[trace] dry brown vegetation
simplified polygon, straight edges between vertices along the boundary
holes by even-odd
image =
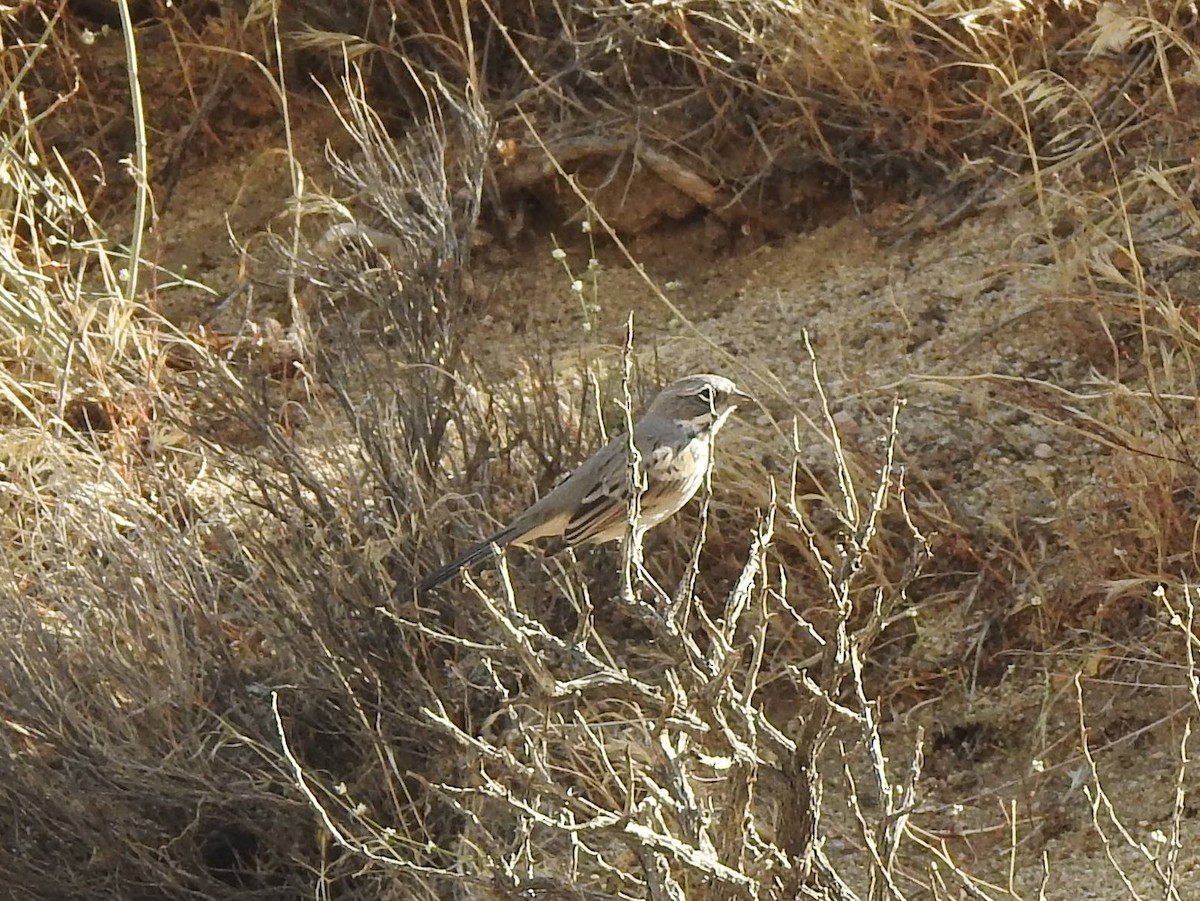
[[[1191,4],[730,2],[384,2],[339,4],[23,4],[0,11],[0,418],[0,812],[0,882],[22,898],[1065,898],[1044,845],[1068,824],[1071,792],[1087,798],[1094,857],[1115,897],[1186,898],[1194,808],[1191,727],[1199,708],[1194,620],[1200,321],[1196,314],[1198,27]],[[1092,368],[1069,385],[1050,371],[982,374],[994,403],[1067,431],[1100,453],[1105,494],[1057,520],[971,518],[951,485],[927,479],[900,406],[882,405],[873,441],[842,442],[835,397],[804,414],[771,377],[772,360],[727,361],[763,394],[771,428],[724,463],[720,491],[655,535],[649,565],[670,599],[632,581],[617,552],[513,560],[420,598],[414,581],[550,484],[623,418],[615,400],[677,374],[639,346],[574,362],[530,353],[506,385],[465,347],[488,311],[472,252],[485,240],[544,247],[543,226],[587,221],[592,241],[625,254],[628,239],[700,215],[737,237],[763,241],[888,200],[904,211],[878,230],[885,243],[916,241],[1004,203],[1036,210],[1041,231],[1031,237]],[[172,212],[181,171],[196,160],[261,153],[246,132],[284,125],[288,206],[266,232],[239,236],[239,285],[205,285],[155,258],[151,229]],[[1105,791],[1103,752],[1150,737],[1171,742],[1172,813],[1146,838]],[[1022,742],[970,705],[983,690],[1023,695]],[[968,770],[996,746],[1030,752],[1012,769],[955,788],[939,769]],[[292,142],[303,117],[329,123],[325,171],[316,179]],[[952,607],[957,627],[935,659],[914,653],[914,631]],[[999,835],[960,817],[986,808],[1002,816]],[[1022,324],[1006,320],[980,340],[997,342]],[[812,384],[821,386],[820,344],[809,350]],[[929,755],[941,790],[926,792]]]

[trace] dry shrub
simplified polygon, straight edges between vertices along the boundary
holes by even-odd
[[[277,23],[265,6],[165,8],[143,26],[154,41],[170,40],[185,89],[172,95],[177,77],[147,78],[150,104],[164,116],[157,126],[177,135],[154,173],[164,207],[189,153],[221,151],[211,139],[254,126],[278,106],[282,82],[296,90],[338,74],[345,53],[368,69],[373,103],[389,122],[422,115],[421,72],[437,74],[453,85],[469,85],[498,126],[495,213],[513,229],[521,226],[520,199],[530,195],[562,216],[582,209],[560,180],[561,171],[572,172],[603,213],[623,231],[642,231],[661,221],[705,212],[726,223],[776,235],[821,218],[823,201],[868,203],[907,182],[923,189],[977,183],[1000,173],[1051,175],[1104,151],[1105,139],[1145,139],[1157,115],[1185,112],[1191,103],[1189,28],[1176,5],[1158,1],[1137,12],[1095,2],[979,5],[960,2],[866,6],[841,3],[735,2],[676,4],[487,2],[466,5],[394,1],[288,6]],[[82,10],[65,27],[24,16],[31,39],[42,27],[55,46],[54,67],[39,67],[31,104],[38,114],[55,107],[62,92],[77,83],[82,99],[48,120],[72,166],[92,165],[91,152],[109,169],[129,150],[127,128],[111,128],[111,111],[129,108],[124,85],[98,76],[113,53],[112,42],[85,43],[80,36],[98,25]],[[935,220],[952,221],[981,200],[967,191],[954,191],[933,210]],[[269,85],[256,61],[281,84]],[[285,56],[276,59],[276,27]]]
[[[857,202],[908,178],[928,187],[936,179],[975,181],[1001,172],[1042,173],[1076,165],[1102,150],[1105,136],[1135,134],[1147,127],[1146,108],[1168,110],[1186,98],[1189,45],[1174,4],[1156,3],[1140,14],[1099,3],[854,5],[836,2],[794,3],[627,4],[596,1],[570,4],[493,2],[462,8],[436,3],[392,2],[390,18],[363,7],[352,45],[390,89],[412,96],[412,75],[398,60],[413,61],[458,83],[472,83],[500,126],[498,183],[504,192],[526,191],[570,213],[579,210],[571,194],[552,187],[562,170],[574,173],[595,204],[622,230],[643,230],[659,220],[707,210],[722,220],[774,232],[814,219],[831,183],[851,186]],[[340,46],[347,28],[324,26],[315,8],[309,30],[296,33],[297,44],[313,51]],[[947,220],[962,215],[962,195],[936,213]]]
[[[476,381],[461,354],[466,272],[491,124],[474,101],[429,81],[425,124],[397,142],[384,132],[353,77],[346,79],[346,125],[360,152],[332,162],[357,201],[330,195],[301,198],[302,222],[327,239],[296,255],[281,241],[274,253],[309,288],[306,316],[292,324],[294,356],[285,368],[236,351],[217,356],[198,343],[154,395],[154,420],[116,463],[111,441],[69,431],[42,406],[25,443],[9,443],[4,513],[6,645],[1,807],[13,812],[0,855],[0,875],[33,897],[110,897],[116,893],[224,898],[335,894],[342,897],[495,897],[625,891],[656,897],[853,893],[863,880],[821,851],[821,766],[844,719],[887,801],[873,874],[890,880],[916,770],[895,801],[861,667],[880,631],[905,604],[905,585],[881,587],[869,562],[892,487],[892,449],[880,460],[878,486],[862,486],[839,454],[845,549],[824,557],[792,490],[786,506],[790,529],[805,536],[821,603],[768,562],[775,514],[768,509],[730,591],[620,607],[626,638],[613,639],[614,602],[567,562],[558,576],[570,609],[519,603],[506,578],[497,593],[461,586],[429,599],[410,596],[413,575],[454,550],[441,498],[497,458],[521,473],[553,468],[593,440],[589,429],[563,430],[557,390],[538,378],[516,401]],[[141,310],[141,340],[160,322]],[[699,540],[686,582],[698,580]]]
[[[382,894],[385,876],[351,879],[359,863],[326,849],[282,764],[268,693],[284,691],[289,733],[311,766],[367,782],[367,792],[396,828],[450,829],[413,797],[408,774],[441,764],[439,743],[412,725],[424,697],[409,688],[414,672],[438,679],[447,659],[397,630],[374,609],[392,605],[395,584],[409,585],[424,518],[424,488],[444,469],[481,454],[466,385],[454,375],[469,234],[477,211],[488,122],[471,105],[451,103],[433,87],[426,130],[397,146],[379,132],[357,133],[385,171],[341,169],[345,177],[381,178],[384,226],[402,246],[396,266],[362,246],[336,252],[342,263],[323,269],[330,307],[314,311],[313,356],[293,358],[284,378],[255,354],[219,356],[192,342],[178,369],[157,368],[152,417],[135,436],[69,428],[48,392],[30,393],[29,427],[6,434],[3,519],[5,603],[3,809],[10,811],[0,872],[30,897],[108,897],[127,893],[180,897],[292,897],[314,893],[316,883],[347,896]],[[160,318],[138,305],[128,320],[129,343],[160,362],[184,344]],[[122,366],[96,364],[85,373],[105,388],[128,387]],[[54,263],[75,273],[97,249],[68,247]],[[123,310],[121,293],[85,282],[91,297]],[[369,295],[375,316],[355,331],[355,310]],[[447,131],[454,131],[460,155],[453,163],[443,159]],[[35,265],[22,260],[12,273],[37,284]],[[414,836],[441,863],[438,841]],[[296,393],[316,387],[320,394],[299,405]],[[63,391],[76,386],[66,365]]]
[[[488,509],[517,505],[595,442],[587,411],[585,383],[566,403],[549,368],[536,368],[516,396],[483,382],[462,355],[462,327],[471,310],[465,277],[495,114],[502,139],[536,133],[556,158],[609,166],[629,153],[718,212],[819,163],[859,176],[891,163],[937,165],[986,147],[1000,166],[1033,173],[1019,185],[1047,207],[1047,245],[1102,287],[1101,322],[1136,322],[1134,354],[1153,380],[1129,406],[1071,420],[1121,450],[1170,460],[1161,474],[1131,464],[1123,482],[1140,528],[1146,579],[1190,562],[1188,517],[1162,513],[1191,473],[1194,322],[1168,285],[1190,274],[1191,176],[1168,165],[1136,176],[1113,164],[1114,181],[1081,204],[1052,203],[1057,178],[1068,183],[1153,119],[1130,116],[1134,97],[1152,110],[1190,99],[1170,74],[1187,52],[1170,15],[1101,20],[1094,8],[929,12],[892,6],[875,19],[848,5],[732,4],[475,6],[469,24],[435,4],[401,5],[374,47],[421,125],[394,141],[352,77],[341,108],[358,155],[331,160],[351,197],[300,197],[299,215],[321,241],[277,244],[275,262],[306,286],[282,370],[184,341],[122,291],[121,262],[76,200],[43,203],[49,173],[69,181],[17,105],[3,109],[16,137],[7,158],[4,297],[23,325],[6,336],[7,397],[26,431],[9,430],[3,452],[4,717],[0,729],[1,876],[31,896],[356,897],[862,897],[947,896],[946,871],[969,897],[989,896],[938,844],[910,845],[920,771],[920,739],[902,776],[888,762],[865,672],[882,632],[904,621],[921,542],[896,484],[892,447],[875,460],[837,454],[808,490],[839,511],[834,529],[819,535],[797,487],[777,506],[769,486],[737,485],[771,500],[731,581],[685,566],[700,599],[624,605],[561,559],[552,567],[565,602],[549,607],[536,589],[458,587],[429,600],[409,596],[413,576],[487,528],[467,487],[490,484]],[[500,181],[526,188],[553,172],[527,142]],[[1081,208],[1078,225],[1099,252],[1070,257],[1057,212]],[[1128,342],[1114,337],[1108,402],[1126,398]],[[831,828],[821,791],[833,775],[851,807]],[[867,851],[849,863],[827,851],[833,828]],[[1147,248],[1162,252],[1166,289],[1147,276]],[[602,138],[572,145],[581,112]],[[398,64],[397,48],[445,79]],[[168,374],[166,361],[184,347],[189,364]],[[1131,64],[1124,70],[1087,51],[1099,48]],[[309,36],[308,48],[339,44],[329,33]],[[46,234],[73,238],[53,253]],[[1156,435],[1139,435],[1149,409]]]

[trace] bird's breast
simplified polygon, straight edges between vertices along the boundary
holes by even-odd
[[[704,479],[709,463],[709,442],[702,436],[696,436],[671,449],[671,453],[660,453],[656,459],[651,458],[647,471],[647,479],[649,483],[672,484],[678,486],[676,490],[684,496],[684,502],[695,492]]]

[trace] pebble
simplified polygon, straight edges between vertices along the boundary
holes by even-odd
[[[1042,442],[1034,446],[1033,450],[1033,454],[1035,458],[1043,460],[1048,459],[1054,456],[1054,450],[1049,444]]]
[[[860,430],[859,424],[855,418],[850,412],[843,410],[833,414],[832,419],[838,431],[842,436],[847,438],[854,437]]]

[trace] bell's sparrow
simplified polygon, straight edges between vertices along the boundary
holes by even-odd
[[[689,501],[706,478],[714,436],[739,403],[749,399],[732,381],[719,375],[699,374],[680,379],[660,392],[634,427],[634,442],[641,456],[647,486],[642,496],[638,529],[643,532],[673,515]],[[503,547],[540,538],[561,536],[569,546],[620,539],[625,535],[629,486],[627,467],[627,436],[621,435],[592,455],[564,480],[503,529],[428,576],[419,587],[424,592],[450,580],[458,571],[493,556],[493,546]]]

